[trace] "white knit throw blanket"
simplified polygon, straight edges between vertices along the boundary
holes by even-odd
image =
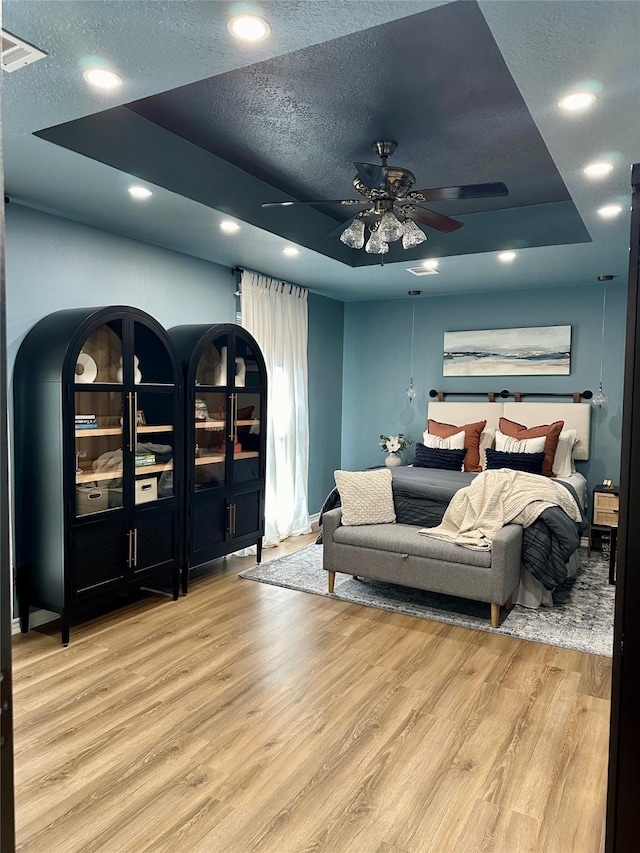
[[[472,549],[489,550],[497,532],[506,524],[513,523],[527,527],[533,523],[544,509],[556,505],[562,508],[571,519],[578,522],[582,518],[580,509],[570,491],[563,485],[547,477],[504,468],[496,470],[487,470],[479,474],[468,487],[460,489],[453,497],[443,517],[441,524],[436,527],[420,529],[421,534],[450,541]]]

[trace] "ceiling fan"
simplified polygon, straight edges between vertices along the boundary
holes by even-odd
[[[387,165],[387,161],[396,149],[398,143],[388,140],[374,142],[374,149],[382,160],[381,165],[358,162],[354,163],[357,173],[353,180],[353,186],[363,199],[270,202],[262,204],[263,208],[300,205],[337,204],[345,206],[361,206],[366,207],[326,236],[341,232],[340,239],[349,246],[377,254],[387,253],[391,241],[402,239],[403,249],[413,248],[428,238],[416,223],[447,233],[460,229],[464,223],[424,207],[419,203],[426,202],[499,197],[509,195],[505,183],[497,182],[413,190],[416,180],[412,172],[401,167]],[[365,245],[365,225],[369,229],[370,235]]]

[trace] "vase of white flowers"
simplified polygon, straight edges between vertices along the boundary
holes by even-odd
[[[412,444],[412,440],[405,439],[403,434],[400,434],[392,436],[380,435],[380,446],[382,450],[387,452],[387,457],[385,459],[385,465],[390,468],[403,464],[399,454]]]

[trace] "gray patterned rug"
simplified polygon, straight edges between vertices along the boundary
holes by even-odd
[[[575,577],[568,580],[554,592],[555,607],[533,610],[517,606],[510,611],[502,609],[500,626],[497,633],[598,655],[611,656],[613,634],[614,586],[608,584],[608,564],[599,553],[587,558],[585,549],[580,550],[581,569]],[[346,601],[484,631],[491,631],[488,605],[460,598],[435,594],[386,583],[353,579],[351,575],[337,574],[334,597]],[[312,544],[292,554],[241,572],[241,577],[291,589],[329,597],[327,590],[327,574],[322,568],[322,545]]]

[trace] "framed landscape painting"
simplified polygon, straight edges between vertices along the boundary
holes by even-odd
[[[445,332],[444,339],[443,376],[569,375],[570,371],[571,325],[455,332]]]

